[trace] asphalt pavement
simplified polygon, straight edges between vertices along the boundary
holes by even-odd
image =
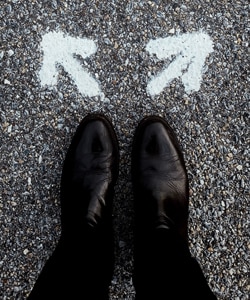
[[[135,129],[139,121],[146,115],[159,115],[165,118],[175,130],[183,149],[190,182],[189,242],[192,255],[197,259],[212,290],[219,300],[248,300],[250,295],[249,272],[249,224],[250,220],[249,201],[249,4],[247,0],[226,1],[210,0],[166,1],[64,0],[41,1],[6,0],[0,2],[0,300],[26,299],[46,261],[56,247],[60,234],[60,179],[64,157],[77,126],[83,117],[92,112],[102,112],[111,118],[118,136],[121,156],[119,177],[114,201],[114,222],[116,249],[116,264],[110,292],[110,299],[134,299],[135,295],[132,281],[133,259],[133,203],[130,168],[131,164],[131,146]]]

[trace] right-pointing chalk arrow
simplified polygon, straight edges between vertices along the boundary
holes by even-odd
[[[191,33],[152,40],[147,44],[146,49],[151,55],[155,54],[160,60],[168,59],[172,60],[168,66],[161,72],[158,75],[151,79],[147,86],[147,90],[150,95],[153,96],[160,94],[164,89],[167,86],[176,78],[181,78],[185,88],[186,93],[190,94],[193,91],[197,91],[200,89],[200,85],[202,78],[203,69],[206,57],[213,51],[213,43],[210,37],[206,33],[200,32],[194,32],[196,33]]]

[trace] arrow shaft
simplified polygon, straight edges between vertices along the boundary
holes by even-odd
[[[147,88],[151,95],[156,95],[160,93],[171,81],[178,77],[182,76],[183,72],[188,66],[189,62],[187,58],[186,57],[178,56],[175,61],[174,61],[166,68],[150,81]]]
[[[79,90],[83,95],[87,95],[91,97],[97,95],[101,92],[98,84],[96,80],[91,76],[81,67],[79,63],[76,59],[72,57],[68,57],[68,59],[61,62],[65,70],[73,80],[77,86]]]

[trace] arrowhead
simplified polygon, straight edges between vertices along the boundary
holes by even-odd
[[[100,88],[96,80],[81,67],[80,63],[77,59],[73,57],[74,54],[78,54],[85,58],[95,53],[97,49],[95,43],[91,39],[83,38],[81,39],[73,37],[67,36],[60,32],[49,32],[43,36],[42,43],[41,43],[44,54],[44,58],[42,67],[39,74],[42,85],[55,85],[57,82],[58,71],[56,66],[59,64],[63,66],[65,70],[76,84],[79,90],[84,96],[86,95],[92,97],[100,94],[101,92]]]
[[[208,35],[202,32],[195,33],[189,33],[173,37],[161,38],[154,40],[152,40],[147,44],[146,49],[151,55],[155,54],[160,59],[171,59],[174,54],[176,57],[165,69],[150,81],[147,87],[148,93],[152,96],[159,94],[170,82],[176,78],[181,78],[187,93],[191,93],[193,91],[198,91],[200,88],[200,83],[202,79],[202,71],[205,60],[209,53],[213,51],[213,45],[212,41]]]

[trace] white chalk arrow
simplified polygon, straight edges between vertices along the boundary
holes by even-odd
[[[100,88],[96,80],[81,66],[79,61],[73,55],[80,55],[83,59],[95,53],[97,49],[95,43],[91,39],[83,38],[82,39],[64,35],[62,32],[49,32],[43,36],[41,44],[42,49],[44,54],[43,63],[42,67],[39,73],[41,82],[41,85],[54,85],[57,83],[58,71],[57,67],[59,63],[69,75],[78,87],[79,92],[85,96],[95,96],[100,94],[101,92]]]
[[[147,86],[147,90],[150,95],[154,96],[162,92],[164,88],[170,84],[170,82],[176,78],[181,78],[185,88],[186,93],[190,93],[193,91],[197,91],[200,89],[200,85],[202,78],[203,69],[206,57],[213,51],[213,43],[210,37],[206,33],[200,32],[194,32],[196,33],[191,33],[152,40],[147,44],[146,49],[151,55],[155,54],[160,60],[168,59],[172,60],[165,69],[153,78],[150,81]]]

